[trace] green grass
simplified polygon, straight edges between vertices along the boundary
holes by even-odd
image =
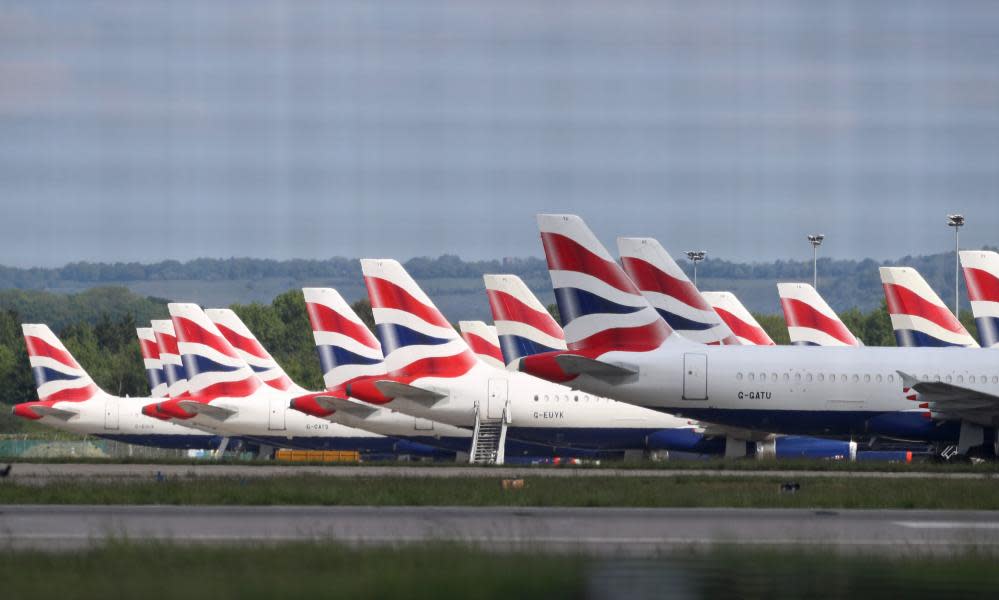
[[[35,484],[9,482],[0,484],[0,504],[149,504],[270,505],[496,506],[661,507],[828,508],[962,509],[999,510],[997,484],[990,480],[898,479],[827,477],[800,479],[801,490],[793,494],[779,493],[780,477],[747,478],[718,476],[648,477],[526,478],[525,490],[501,490],[499,478],[468,477],[427,480],[407,477],[327,477],[305,474],[296,476],[260,478],[179,477],[164,480],[96,482],[71,479]]]
[[[995,557],[972,552],[950,556],[855,556],[822,549],[713,548],[682,548],[655,558],[639,559],[537,553],[526,551],[490,553],[479,547],[438,543],[375,547],[359,547],[327,542],[225,546],[116,541],[74,552],[0,549],[0,578],[5,598],[110,598],[243,600],[310,597],[446,599],[531,598],[557,599],[604,596],[613,591],[617,597],[758,598],[855,598],[882,596],[907,598],[990,597],[999,586]]]
[[[536,556],[516,553],[493,555],[471,548],[440,544],[409,548],[355,548],[329,543],[310,543],[230,547],[160,544],[135,544],[119,542],[80,552],[0,551],[0,574],[4,598],[142,598],[146,600],[174,598],[238,598],[242,600],[284,598],[468,598],[472,599],[533,597],[552,598],[572,598],[581,596],[584,583],[583,559],[569,556],[550,556],[539,562]]]

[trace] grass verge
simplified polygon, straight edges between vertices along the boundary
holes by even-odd
[[[997,484],[990,480],[892,479],[838,477],[834,475],[802,479],[797,493],[780,493],[781,477],[744,478],[719,476],[649,477],[526,478],[523,490],[501,490],[500,478],[462,477],[427,480],[405,477],[327,477],[305,474],[270,478],[224,478],[187,476],[162,480],[108,482],[53,479],[41,484],[8,482],[0,484],[0,504],[156,504],[261,505],[496,506],[658,507],[827,508],[910,509],[962,509],[999,510]]]

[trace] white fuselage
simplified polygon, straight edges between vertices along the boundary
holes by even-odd
[[[609,352],[598,359],[636,371],[636,375],[601,380],[584,374],[571,383],[575,387],[637,405],[718,424],[792,434],[843,436],[869,433],[909,439],[903,432],[913,433],[912,439],[942,439],[950,435],[941,420],[927,420],[928,412],[906,396],[899,370],[923,380],[937,380],[990,394],[999,394],[999,362],[987,352],[962,348],[807,347],[782,346],[701,346],[672,338],[659,348],[645,353]]]

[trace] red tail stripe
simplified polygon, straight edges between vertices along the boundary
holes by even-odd
[[[925,318],[942,327],[954,333],[961,334],[968,333],[947,308],[932,304],[907,288],[899,285],[887,283],[883,285],[890,314],[914,315]]]
[[[252,394],[258,389],[260,384],[257,378],[253,377],[237,381],[229,382],[221,382],[209,385],[198,392],[198,398],[204,397],[206,402],[211,399],[219,397],[231,397],[236,398],[248,396]]]
[[[470,352],[466,351],[456,355],[443,357],[429,357],[415,361],[390,374],[391,378],[401,380],[405,382],[424,377],[454,378],[466,374],[475,364],[475,358]]]
[[[587,349],[596,351],[627,350],[639,352],[653,349],[658,347],[666,340],[670,332],[663,320],[658,319],[646,325],[627,328],[623,327],[608,329],[596,333],[582,340],[568,344],[568,348],[574,351],[587,350]]]
[[[972,268],[963,268],[968,291],[969,299],[973,301],[999,301],[999,280],[989,272],[983,270]]]
[[[140,339],[140,348],[143,359],[159,359],[159,348],[154,340]]]
[[[621,258],[624,270],[641,291],[656,292],[675,298],[687,305],[699,310],[710,311],[711,309],[691,282],[682,280],[672,276],[646,261],[635,257],[626,256]]]
[[[225,339],[233,346],[263,360],[271,360],[270,356],[262,346],[255,340],[244,336],[229,328],[216,322],[216,326]]]
[[[733,314],[721,308],[715,307],[716,312],[736,336],[748,340],[757,345],[775,345],[775,343],[763,329],[755,327],[737,317]]]
[[[183,317],[173,317],[173,321],[178,341],[186,343],[197,343],[205,345],[227,356],[238,359],[239,357],[231,347],[229,343],[224,337],[218,336],[206,330],[195,322]]]
[[[811,305],[794,298],[781,298],[780,302],[785,316],[786,322],[789,327],[799,327],[816,329],[825,333],[848,345],[857,345],[857,341],[843,323],[833,319],[818,311]]]
[[[156,339],[160,350],[160,354],[168,354],[179,355],[179,350],[177,340],[175,336],[159,332],[155,332]]]
[[[563,235],[549,232],[542,232],[541,237],[550,270],[555,270],[579,272],[592,276],[624,292],[637,295],[641,294],[620,266],[593,253],[575,241]]]
[[[324,305],[315,303],[307,303],[306,306],[313,331],[335,332],[345,335],[373,349],[380,348],[377,340],[368,328],[353,321]]]
[[[373,308],[379,308],[396,309],[413,314],[427,322],[442,327],[451,328],[450,323],[434,308],[422,303],[401,287],[387,280],[377,277],[364,277],[371,303]]]
[[[536,310],[510,294],[497,290],[487,290],[487,295],[494,320],[499,320],[523,323],[535,328],[557,339],[564,340],[564,333],[550,314]]]
[[[503,359],[501,349],[480,336],[470,332],[464,332],[462,335],[474,353],[478,355],[489,356],[498,360],[502,363]]]
[[[35,336],[25,335],[24,337],[26,344],[29,357],[46,357],[51,358],[61,363],[70,368],[79,369],[79,365],[67,351],[54,347],[44,340]]]
[[[54,402],[65,401],[71,402],[88,400],[97,394],[98,390],[94,384],[89,384],[85,386],[77,388],[67,388],[39,398],[42,401]]]

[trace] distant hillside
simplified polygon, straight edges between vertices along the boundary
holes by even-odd
[[[358,260],[337,257],[324,260],[274,260],[241,258],[192,260],[188,262],[164,261],[153,264],[125,263],[74,263],[54,269],[0,267],[0,300],[0,308],[15,308],[24,316],[31,314],[20,308],[31,303],[11,290],[41,290],[76,294],[92,288],[111,285],[127,287],[139,296],[196,302],[204,305],[221,306],[236,303],[268,303],[285,291],[306,286],[334,286],[351,302],[365,297]],[[484,261],[465,261],[451,254],[435,258],[413,258],[404,264],[451,320],[489,317],[481,276],[486,273],[512,273],[521,276],[546,304],[554,301],[544,260],[534,257]],[[916,267],[949,305],[953,295],[953,254],[945,253],[886,262],[819,259],[819,289],[837,312],[855,308],[867,311],[878,307],[883,299],[877,267],[884,264]],[[698,267],[699,285],[703,290],[728,290],[736,293],[752,311],[771,315],[779,312],[775,286],[778,281],[811,281],[812,265],[806,261],[780,261],[748,264],[710,258]],[[141,306],[141,297],[135,310],[141,317],[156,309]],[[87,296],[82,294],[67,302],[86,302]],[[685,260],[679,263],[690,273],[690,266]]]

